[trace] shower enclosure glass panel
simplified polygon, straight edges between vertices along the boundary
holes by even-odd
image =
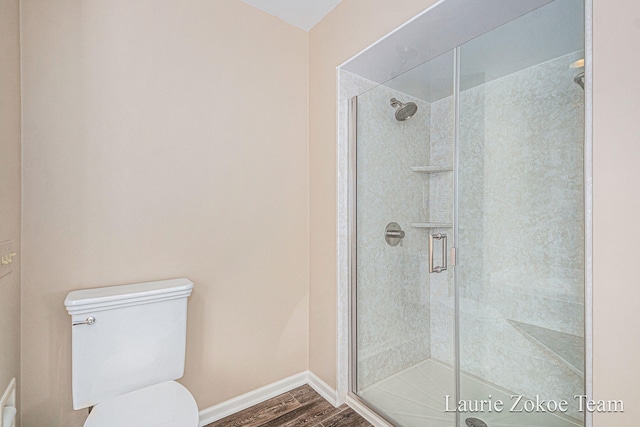
[[[453,50],[357,97],[356,198],[357,206],[356,225],[356,325],[357,335],[355,392],[369,405],[398,425],[454,426],[455,414],[445,412],[444,394],[455,396],[454,350],[454,301],[453,274],[451,269],[435,275],[429,273],[429,235],[441,233],[452,239],[453,210],[454,86],[454,54]],[[440,265],[443,239],[435,241],[434,263]],[[411,118],[406,118],[414,109],[418,109]]]
[[[584,251],[585,221],[584,198],[584,91],[576,79],[583,71],[584,45],[584,4],[582,0],[555,0],[501,25],[352,99],[351,119],[355,137],[351,144],[353,180],[352,309],[351,392],[392,424],[403,427],[504,426],[572,427],[585,425],[576,396],[584,395]],[[371,81],[351,74],[358,87],[371,87]],[[543,407],[531,404],[543,400]]]
[[[460,418],[478,417],[488,424],[563,426],[583,425],[584,414],[578,412],[575,396],[584,394],[584,196],[583,178],[584,90],[573,80],[582,70],[571,66],[584,57],[583,2],[574,0],[557,0],[460,46],[460,89],[459,100],[457,241],[458,257],[456,279],[459,292],[460,380],[460,399],[467,401],[487,400],[489,395],[510,405],[516,402],[512,395],[524,397],[515,410],[524,409],[525,401],[538,397],[555,407],[555,402],[568,401],[568,408],[550,413],[505,410],[501,413],[463,413]]]

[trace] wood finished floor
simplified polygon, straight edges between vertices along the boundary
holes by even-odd
[[[207,425],[204,427],[336,427],[368,427],[372,425],[346,405],[336,408],[324,399],[308,385],[304,385],[237,413]]]

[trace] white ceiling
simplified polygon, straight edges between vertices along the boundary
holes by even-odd
[[[264,11],[304,30],[308,31],[340,3],[341,0],[240,0]]]

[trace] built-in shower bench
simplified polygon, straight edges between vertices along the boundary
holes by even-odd
[[[565,333],[518,321],[506,319],[515,329],[532,342],[550,353],[565,364],[575,372],[583,376],[584,374],[584,338],[574,335]]]

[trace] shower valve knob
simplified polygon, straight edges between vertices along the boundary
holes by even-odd
[[[397,246],[400,242],[405,236],[405,232],[401,229],[400,225],[394,222],[391,222],[386,226],[384,235],[386,243],[392,246]]]

